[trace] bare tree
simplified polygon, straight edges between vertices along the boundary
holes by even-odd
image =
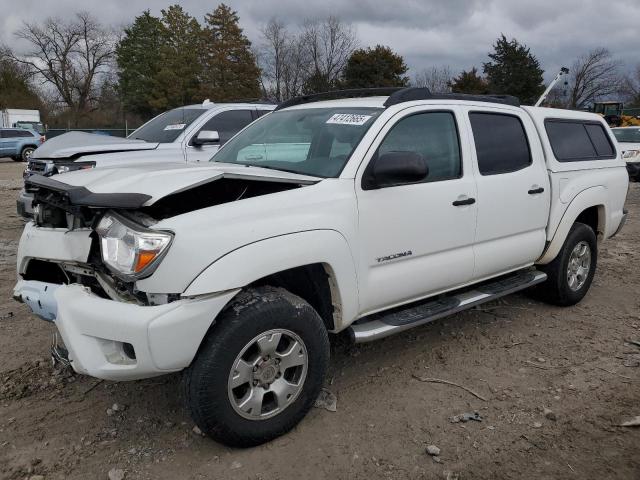
[[[632,105],[640,107],[640,63],[636,68],[634,73],[625,77],[623,81],[622,90],[623,93],[628,99]]]
[[[289,32],[284,23],[276,19],[271,19],[261,30],[263,42],[256,55],[262,72],[262,86],[265,94],[277,101],[283,101],[300,94],[305,80],[305,73],[308,69],[306,53],[299,36]]]
[[[283,66],[281,74],[282,86],[282,100],[284,100],[300,95],[305,81],[305,75],[307,59],[304,47],[298,36],[293,36],[287,40],[285,62]]]
[[[282,84],[283,70],[286,66],[288,49],[289,35],[283,22],[273,17],[261,30],[264,41],[260,54],[261,65],[263,75],[272,89],[274,97],[278,101],[282,101]]]
[[[578,58],[572,66],[569,83],[569,96],[568,100],[570,108],[582,108],[599,99],[619,92],[621,86],[620,65],[606,48],[598,48]]]
[[[336,17],[331,16],[324,20],[307,20],[303,26],[300,39],[307,62],[307,81],[311,80],[314,84],[311,89],[330,88],[338,83],[349,58],[357,46],[357,36],[352,26],[343,22]]]
[[[77,13],[75,19],[65,22],[61,19],[49,18],[42,24],[25,23],[23,28],[16,33],[17,37],[31,43],[31,49],[22,55],[11,55],[12,59],[27,67],[31,76],[38,78],[45,84],[52,86],[58,97],[58,101],[73,111],[76,123],[80,115],[89,112],[98,95],[102,77],[109,71],[113,61],[116,38],[114,34],[99,24],[88,12]]]
[[[414,77],[412,84],[417,87],[426,87],[431,91],[437,93],[446,93],[451,92],[451,84],[453,77],[450,67],[445,65],[446,66],[434,66],[428,69],[425,69],[417,73]]]

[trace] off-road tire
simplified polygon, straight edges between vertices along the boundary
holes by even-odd
[[[597,260],[597,244],[596,235],[592,228],[585,224],[576,222],[571,228],[560,251],[555,259],[551,263],[537,267],[548,275],[547,280],[533,289],[534,296],[548,303],[560,306],[569,306],[574,305],[583,299],[590,287],[596,270]],[[589,270],[584,284],[578,290],[572,290],[569,286],[567,272],[572,250],[581,242],[586,242],[590,249],[591,257]]]
[[[206,435],[219,442],[234,447],[250,447],[269,441],[288,432],[305,416],[319,395],[328,365],[330,348],[327,331],[319,315],[308,303],[284,289],[265,286],[243,291],[229,304],[216,320],[215,324],[206,335],[194,360],[183,376],[184,394],[187,406],[195,423]],[[306,377],[297,398],[279,414],[263,420],[247,419],[238,414],[232,405],[227,390],[229,377],[233,363],[244,347],[256,336],[274,329],[286,329],[296,334],[304,343],[308,357]]]

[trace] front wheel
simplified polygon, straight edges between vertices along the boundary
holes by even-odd
[[[554,260],[547,265],[540,267],[548,276],[548,280],[539,285],[536,291],[541,299],[550,303],[561,306],[570,306],[579,302],[586,294],[590,287],[595,273],[597,261],[597,243],[595,233],[591,227],[581,223],[575,223],[570,230],[562,249]]]
[[[25,162],[29,161],[35,149],[34,147],[26,147],[22,150],[20,159]]]
[[[242,292],[222,313],[206,337],[192,365],[185,371],[184,380],[187,405],[195,422],[202,431],[215,440],[230,446],[248,447],[260,444],[286,433],[301,420],[312,406],[321,389],[329,358],[329,344],[327,331],[322,320],[314,309],[305,301],[283,289],[262,287]]]

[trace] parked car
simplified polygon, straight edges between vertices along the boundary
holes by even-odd
[[[45,140],[39,133],[31,129],[15,128],[2,128],[0,131],[0,157],[10,157],[15,161],[28,161],[37,147],[43,144]]]
[[[561,306],[575,305],[587,294],[596,269],[597,243],[617,234],[624,222],[628,177],[610,130],[602,118],[592,113],[520,106],[512,97],[435,95],[422,88],[359,92],[378,96],[326,100],[326,95],[309,96],[286,102],[236,135],[206,164],[154,164],[71,172],[54,179],[35,175],[26,182],[36,189],[34,219],[26,225],[18,248],[16,297],[44,319],[53,320],[65,346],[53,350],[80,373],[111,380],[141,379],[183,370],[185,398],[195,423],[210,437],[230,445],[254,446],[287,432],[303,418],[320,393],[329,359],[329,334],[347,331],[355,342],[373,341],[529,287],[543,300]]]
[[[173,109],[155,117],[130,134],[126,139],[113,137],[98,133],[70,132],[51,139],[41,148],[34,153],[25,172],[25,178],[34,173],[50,176],[74,170],[134,163],[150,163],[183,161],[188,162],[208,161],[218,148],[239,131],[257,118],[273,110],[276,105],[263,103],[226,103],[216,104],[208,100],[200,104]],[[28,219],[32,213],[32,193],[22,189],[17,202],[18,213]]]
[[[613,133],[621,147],[622,151],[622,157],[626,162],[628,172],[631,180],[640,181],[640,127],[621,127],[612,129]]]

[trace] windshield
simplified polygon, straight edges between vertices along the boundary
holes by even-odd
[[[213,157],[211,161],[255,166],[320,177],[337,177],[364,134],[383,110],[379,108],[346,108],[312,108],[277,111],[265,116],[248,127],[232,139]]]
[[[175,141],[185,128],[206,111],[206,109],[188,108],[176,108],[157,116],[130,134],[127,138],[143,140],[147,142],[158,143],[169,143]]]
[[[640,143],[640,128],[623,128],[621,129],[612,129],[613,132],[618,142],[625,143]]]

